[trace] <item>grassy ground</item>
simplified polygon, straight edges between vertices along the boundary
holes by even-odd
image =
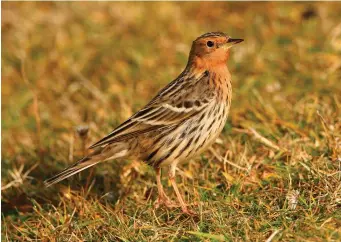
[[[341,3],[112,3],[14,3],[2,2],[2,128],[2,240],[15,241],[171,241],[280,241],[341,241],[341,236],[341,51]],[[87,152],[84,148],[106,134],[140,108],[161,88],[177,76],[184,68],[192,40],[202,33],[218,30],[226,32],[235,38],[244,38],[245,42],[234,48],[229,65],[233,78],[234,95],[231,112],[223,133],[211,149],[187,164],[180,167],[177,180],[185,198],[199,215],[195,218],[182,215],[180,209],[154,209],[153,202],[156,196],[155,176],[152,169],[136,161],[108,162],[80,175],[47,189],[43,187],[42,181],[59,171]],[[90,131],[82,137],[76,129],[86,124]],[[165,176],[163,181],[168,193],[176,198]]]

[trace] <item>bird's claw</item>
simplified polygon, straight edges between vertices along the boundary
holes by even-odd
[[[182,207],[182,212],[187,215],[192,216],[197,216],[197,213],[196,212],[192,210],[187,208],[188,207]]]
[[[167,206],[165,207],[170,208],[179,207],[179,205],[178,205],[167,197],[157,197],[159,198],[155,201],[154,206],[155,208],[159,208],[162,205]]]

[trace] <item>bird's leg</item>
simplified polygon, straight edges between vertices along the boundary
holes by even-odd
[[[158,193],[158,198],[156,202],[155,203],[155,207],[159,207],[159,205],[163,204],[167,207],[176,207],[177,205],[169,198],[168,197],[164,191],[161,181],[161,168],[156,168],[156,177]]]
[[[170,167],[169,172],[169,179],[172,185],[177,197],[183,212],[183,213],[191,215],[193,215],[196,213],[187,208],[187,206],[182,197],[177,186],[175,179],[175,174],[177,162],[173,162]]]

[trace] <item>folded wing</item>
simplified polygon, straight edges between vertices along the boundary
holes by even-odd
[[[210,77],[208,72],[203,73],[197,77],[193,76],[188,76],[185,72],[159,92],[157,96],[147,105],[119,126],[108,135],[91,146],[90,148],[98,147],[132,138],[142,134],[157,130],[161,130],[175,125],[179,125],[190,117],[199,113],[214,99],[214,93],[208,87],[207,82]]]

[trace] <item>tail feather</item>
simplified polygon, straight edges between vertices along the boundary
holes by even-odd
[[[83,158],[74,164],[65,169],[56,175],[44,181],[45,186],[48,187],[65,179],[97,164],[103,161],[109,160],[111,159],[122,158],[127,156],[128,152],[125,145],[124,144],[122,145],[117,145],[113,147],[110,147],[100,148],[94,151],[94,152]]]
[[[48,187],[65,179],[83,170],[95,165],[100,162],[102,161],[100,160],[94,160],[88,157],[84,157],[84,158],[80,160],[74,164],[65,169],[61,172],[54,176],[44,181],[45,186]]]

